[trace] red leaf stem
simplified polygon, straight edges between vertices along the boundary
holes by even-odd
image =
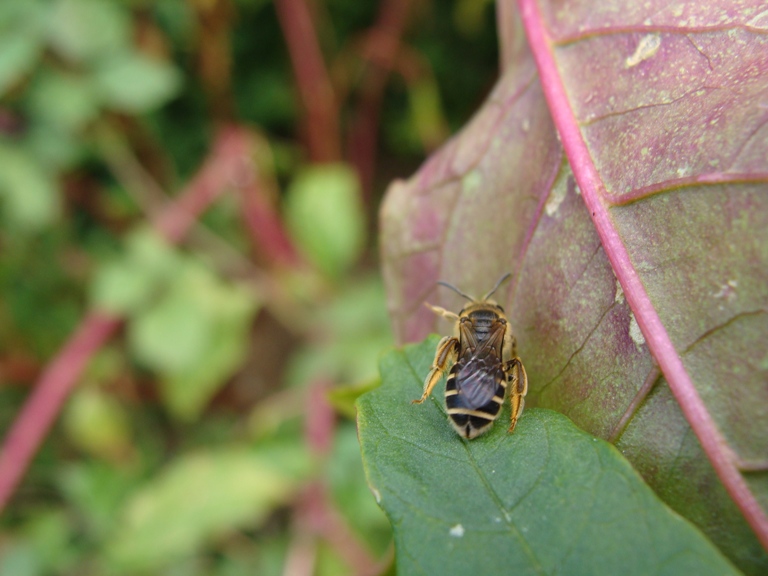
[[[242,193],[243,203],[242,214],[254,244],[261,252],[266,259],[272,263],[289,267],[296,267],[302,262],[297,251],[284,228],[281,218],[274,206],[267,197],[264,190],[264,182],[258,179],[250,185],[243,188]]]
[[[87,315],[53,361],[45,369],[5,438],[0,458],[0,511],[4,508],[24,474],[32,458],[40,446],[66,399],[92,355],[116,332],[121,323],[120,318],[96,311]]]
[[[161,212],[154,222],[156,228],[170,243],[178,243],[209,205],[229,188],[245,186],[253,180],[253,164],[249,155],[251,143],[249,134],[245,130],[234,127],[228,127],[221,130],[215,142],[209,157],[189,184],[167,208]]]
[[[326,398],[331,386],[329,381],[318,380],[311,383],[309,387],[306,401],[305,440],[311,452],[317,455],[327,455],[332,446],[334,429],[336,424],[335,412]]]
[[[89,360],[120,327],[122,318],[96,310],[88,313],[73,334],[44,371],[6,436],[0,451],[0,511],[3,510],[55,420],[68,396],[77,383]],[[221,131],[210,155],[197,175],[175,201],[171,202],[154,222],[158,231],[171,242],[178,242],[196,221],[200,214],[231,185],[236,182],[241,171],[248,168],[249,136],[243,129],[228,128]]]
[[[531,50],[535,59],[549,108],[574,174],[603,246],[652,354],[658,363],[682,411],[712,463],[719,477],[764,546],[768,549],[768,520],[736,466],[733,454],[713,420],[692,382],[631,261],[627,250],[610,218],[604,186],[581,133],[555,62],[552,43],[535,0],[517,0]]]
[[[277,15],[285,37],[301,100],[306,113],[303,123],[310,159],[315,162],[327,162],[339,160],[340,156],[338,105],[332,84],[328,74],[313,23],[312,16],[305,0],[277,0],[275,4]]]
[[[350,568],[352,573],[358,576],[371,576],[382,573],[383,566],[373,557],[332,504],[332,499],[325,484],[319,481],[314,481],[307,486],[297,506],[297,519],[299,523],[298,532],[307,535],[314,535],[319,536],[326,540]],[[382,559],[387,562],[388,558]]]

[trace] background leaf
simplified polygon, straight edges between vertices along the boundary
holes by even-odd
[[[36,2],[12,3],[5,2],[0,9],[0,96],[4,95],[17,82],[34,68],[36,59],[41,55],[44,43],[44,8]]]
[[[702,534],[662,503],[618,451],[609,444],[577,429],[567,418],[551,411],[538,409],[526,410],[515,433],[509,436],[503,424],[497,423],[491,432],[470,443],[459,438],[447,423],[439,391],[423,406],[409,404],[421,392],[422,375],[428,371],[438,339],[432,338],[421,344],[390,353],[381,362],[383,386],[359,399],[359,428],[364,461],[370,485],[395,528],[398,573],[407,574],[542,574],[722,574],[738,572]],[[510,417],[506,407],[500,419]]]
[[[522,40],[526,33],[510,4],[501,8],[504,75],[483,107],[458,137],[431,158],[410,181],[392,186],[382,209],[384,277],[398,340],[419,340],[431,331],[449,329],[421,305],[424,300],[458,311],[461,298],[434,285],[444,279],[471,293],[483,293],[501,273],[512,270],[515,279],[497,297],[506,306],[529,377],[528,405],[552,408],[568,415],[578,426],[617,445],[665,501],[700,527],[746,571],[757,575],[768,570],[768,557],[741,512],[754,510],[752,526],[761,526],[768,504],[766,451],[768,429],[764,340],[768,337],[768,207],[766,203],[765,108],[760,104],[768,91],[768,55],[757,3],[750,8],[725,2],[684,7],[682,15],[661,3],[605,11],[596,3],[524,2],[519,3],[536,24],[527,26],[538,40],[533,54]],[[680,358],[683,367],[673,375],[676,391],[682,378],[690,379],[710,421],[697,430],[723,442],[710,443],[709,461],[669,385],[656,366],[647,342],[669,336],[666,358]],[[636,286],[647,291],[647,306],[634,311],[614,269],[625,275],[630,268],[638,275]],[[730,470],[745,489],[734,499],[720,481],[717,471]],[[586,207],[577,181],[589,183],[591,198],[607,212],[600,219]],[[552,119],[569,134],[567,155]],[[615,246],[623,246],[627,257],[617,260]],[[662,322],[650,329],[649,318],[656,313]],[[618,243],[605,248],[606,237]]]
[[[183,260],[163,238],[149,229],[139,228],[128,235],[125,241],[126,249],[124,254],[103,264],[97,271],[91,285],[91,300],[95,306],[112,312],[125,314],[138,311],[147,306],[152,297],[165,290],[174,277],[178,276]]]
[[[191,454],[179,459],[163,473],[132,496],[125,506],[122,527],[112,543],[111,560],[115,569],[129,573],[151,570],[172,564],[198,548],[205,540],[223,532],[243,526],[253,526],[261,522],[268,511],[278,503],[287,501],[297,488],[298,482],[309,470],[306,454],[288,450],[277,459],[254,450],[230,449],[220,451]]]
[[[169,409],[178,416],[187,419],[196,417],[213,395],[244,359],[247,352],[246,336],[258,306],[254,294],[245,286],[221,282],[202,264],[190,259],[179,266],[176,274],[160,298],[140,311],[129,327],[129,340],[138,358],[163,375],[162,390],[164,399]]]
[[[18,230],[30,232],[38,230],[51,223],[59,213],[59,206],[56,183],[47,171],[41,171],[31,156],[23,150],[0,141],[0,162],[4,167],[0,174],[0,200],[2,200],[3,218],[6,224]]]
[[[40,49],[40,43],[38,38],[21,33],[4,35],[0,40],[0,96],[15,82],[32,67]]]
[[[94,80],[97,91],[104,104],[109,107],[122,111],[134,113],[144,112],[157,108],[176,95],[181,86],[181,77],[178,71],[169,63],[149,58],[139,54],[121,53],[103,61],[97,70]]]
[[[54,0],[52,9],[49,13],[49,38],[54,49],[67,59],[76,62],[92,62],[120,50],[130,43],[130,21],[127,14],[116,4],[107,0]]]
[[[312,167],[301,173],[291,185],[287,192],[286,203],[286,220],[289,230],[303,253],[324,272],[332,277],[337,277],[351,265],[360,254],[365,242],[364,215],[359,200],[359,184],[356,174],[347,166],[338,164]]]
[[[34,114],[53,129],[73,132],[83,127],[98,114],[98,102],[92,86],[86,81],[71,74],[52,72],[40,77],[30,90],[30,108]]]
[[[113,398],[92,387],[87,387],[76,392],[70,400],[63,417],[63,425],[73,444],[85,452],[98,456],[119,460],[122,455],[130,452],[130,429],[128,415],[124,408]]]

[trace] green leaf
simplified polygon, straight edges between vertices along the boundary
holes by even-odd
[[[330,390],[327,394],[327,398],[332,407],[337,411],[343,415],[350,418],[355,418],[357,413],[356,406],[357,399],[362,395],[376,388],[380,385],[380,380],[375,379],[357,384],[338,386]]]
[[[181,88],[181,75],[175,67],[168,63],[132,53],[121,53],[102,62],[95,74],[95,86],[104,104],[111,108],[129,113],[141,113],[157,108],[175,96]]]
[[[20,77],[31,69],[41,49],[39,38],[19,32],[14,34],[0,36],[0,95],[7,91]]]
[[[71,74],[54,71],[45,71],[32,86],[29,94],[31,114],[40,121],[65,132],[70,132],[80,129],[98,114],[98,102],[89,83],[81,77]]]
[[[386,518],[371,496],[366,481],[362,464],[356,429],[352,422],[346,422],[336,430],[332,452],[327,462],[327,473],[328,483],[335,505],[355,534],[363,538],[368,547],[375,551],[377,557],[383,555],[392,540],[391,528]]]
[[[51,223],[59,213],[59,203],[56,184],[53,179],[33,157],[20,148],[0,143],[0,199],[2,199],[3,219],[9,225],[23,231],[35,231]]]
[[[29,542],[17,542],[7,539],[0,548],[0,576],[36,576],[43,572],[42,558]]]
[[[34,547],[38,558],[42,559],[42,568],[39,573],[51,573],[57,570],[64,572],[73,557],[72,536],[72,528],[70,520],[64,511],[54,509],[45,511],[38,515],[31,517],[25,527],[25,531],[30,542]]]
[[[0,8],[0,94],[1,96],[26,74],[32,70],[44,47],[43,24],[45,11],[45,7],[37,2],[11,2],[5,1]]]
[[[72,527],[66,514],[60,510],[40,509],[36,514],[26,518],[21,530],[14,534],[5,535],[0,543],[0,576],[36,576],[42,574],[67,573],[74,555],[71,539]]]
[[[508,410],[504,409],[500,420],[488,434],[468,443],[455,434],[446,420],[439,391],[424,405],[409,404],[421,392],[422,376],[428,371],[437,341],[434,336],[423,343],[388,354],[381,363],[383,385],[359,400],[359,433],[369,485],[394,526],[398,573],[403,574],[592,574],[734,574],[739,573],[699,531],[664,505],[613,446],[578,429],[563,415],[544,409],[527,409],[513,434],[506,433]]]
[[[121,528],[107,549],[113,571],[133,574],[144,571],[153,571],[176,562],[199,549],[209,539],[224,532],[246,527],[257,527],[272,509],[288,501],[297,488],[300,477],[308,468],[307,455],[302,452],[297,457],[304,462],[301,473],[292,472],[265,455],[241,448],[219,449],[215,451],[195,453],[181,457],[129,499],[122,516]]]
[[[78,390],[69,400],[63,415],[63,426],[70,440],[79,448],[95,456],[118,459],[131,451],[131,434],[128,414],[121,404],[113,397],[93,387],[87,387]]]
[[[336,278],[355,261],[364,247],[365,237],[364,215],[360,201],[360,186],[354,171],[346,164],[315,166],[307,169],[293,181],[287,192],[286,203],[286,220],[289,231],[304,255],[326,274]]]
[[[195,418],[213,395],[245,358],[248,332],[257,304],[251,291],[242,286],[222,282],[203,264],[191,258],[184,257],[153,232],[142,228],[129,236],[125,256],[103,265],[96,275],[91,289],[92,299],[96,306],[117,313],[130,316],[128,327],[128,343],[139,361],[160,374],[163,398],[172,412],[178,416],[189,419]]]
[[[56,483],[70,510],[76,511],[79,523],[84,534],[96,541],[102,541],[116,523],[116,517],[127,497],[138,483],[139,472],[125,466],[115,466],[103,460],[88,459],[67,464],[56,471]]]
[[[76,132],[69,132],[53,124],[46,122],[41,122],[30,125],[23,139],[25,148],[37,159],[38,163],[47,167],[51,171],[63,171],[74,167],[88,157],[89,150],[80,133]]]
[[[411,84],[408,88],[411,122],[420,142],[430,148],[435,148],[446,139],[448,132],[443,113],[438,85],[434,79],[427,77]]]
[[[102,58],[106,55],[120,51],[130,45],[130,23],[128,12],[120,7],[119,3],[108,0],[57,0],[49,13],[49,39],[55,50],[64,57],[74,62],[89,62]]]
[[[257,306],[251,296],[240,290],[234,289],[227,294],[223,293],[210,329],[208,346],[203,353],[195,357],[180,370],[168,374],[162,383],[163,397],[173,412],[180,417],[188,419],[196,418],[207,403],[245,359],[248,348],[248,332]]]
[[[134,352],[141,361],[161,374],[163,397],[170,410],[179,417],[191,420],[197,416],[211,397],[242,362],[247,351],[248,331],[257,308],[257,303],[251,291],[244,287],[222,282],[200,263],[190,259],[180,266],[165,294],[152,305],[140,311],[129,326],[129,341]]]
[[[333,381],[352,384],[378,379],[377,365],[382,351],[392,346],[391,330],[386,312],[386,306],[381,279],[372,277],[349,279],[337,292],[334,297],[307,318],[313,324],[311,330],[320,331],[327,337],[303,347],[294,357],[288,368],[286,380],[290,385],[302,385],[320,377]],[[354,399],[347,395],[347,407],[354,415]]]
[[[162,373],[179,371],[192,364],[197,356],[204,354],[207,346],[211,343],[212,319],[203,311],[197,312],[196,307],[198,298],[196,292],[184,290],[181,282],[176,282],[162,298],[147,309],[140,312],[129,327],[129,339],[132,349],[142,363]],[[190,280],[190,273],[186,270],[183,274],[185,280]]]
[[[130,233],[126,240],[126,252],[124,256],[107,262],[98,269],[91,286],[91,299],[95,306],[117,314],[127,314],[135,312],[146,305],[151,296],[164,287],[170,279],[178,273],[182,260],[171,245],[151,229],[142,227]]]

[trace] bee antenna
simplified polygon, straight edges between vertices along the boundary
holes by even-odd
[[[512,276],[512,274],[508,272],[501,277],[497,282],[495,286],[483,297],[482,301],[487,301],[487,299],[491,297],[500,286],[504,282]]]
[[[448,288],[451,289],[461,296],[472,302],[475,300],[471,297],[464,293],[454,286],[444,281],[438,281],[437,284]]]

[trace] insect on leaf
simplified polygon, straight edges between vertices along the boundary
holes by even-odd
[[[473,574],[738,574],[728,560],[694,527],[664,505],[614,447],[576,428],[566,417],[547,409],[526,410],[514,435],[498,423],[488,434],[470,442],[459,438],[449,425],[439,398],[417,407],[409,402],[421,392],[421,376],[428,371],[437,341],[435,337],[390,353],[381,361],[382,386],[359,399],[359,434],[368,480],[377,500],[391,520],[395,534],[397,570],[399,574],[441,574],[445,576]]]
[[[447,334],[450,328],[421,305],[424,301],[456,311],[462,306],[459,297],[435,286],[442,279],[476,295],[503,272],[512,271],[514,279],[495,296],[506,309],[529,380],[528,405],[554,409],[567,415],[581,428],[616,445],[671,507],[698,525],[748,574],[766,574],[768,567],[768,403],[768,193],[768,37],[765,33],[768,15],[764,2],[665,3],[522,0],[498,5],[503,73],[491,95],[469,124],[409,180],[391,186],[381,213],[384,274],[396,336],[401,342],[419,340],[432,331]]]

